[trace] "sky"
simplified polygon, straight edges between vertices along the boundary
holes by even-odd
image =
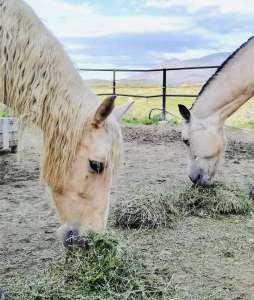
[[[125,68],[148,68],[161,66],[171,59],[176,58],[182,60],[196,58],[219,52],[231,52],[239,46],[254,34],[254,0],[248,0],[162,0],[35,0],[24,0],[31,6],[46,25],[61,41],[77,67],[108,68],[120,67]]]

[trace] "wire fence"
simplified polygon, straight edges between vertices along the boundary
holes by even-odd
[[[167,97],[178,97],[195,98],[199,95],[191,94],[178,94],[168,93],[169,88],[168,87],[167,76],[168,72],[173,71],[193,70],[212,69],[218,69],[220,66],[198,66],[196,67],[183,67],[171,68],[149,69],[102,69],[84,68],[80,68],[79,71],[84,72],[82,71],[89,72],[107,72],[112,73],[112,88],[111,92],[107,93],[99,93],[98,96],[105,96],[112,95],[137,98],[145,98],[149,99],[154,98],[161,98],[162,104],[161,109],[153,108],[149,114],[149,118],[153,110],[161,110],[161,119],[164,120],[166,119],[167,109],[166,111],[167,103]],[[143,94],[129,94],[118,92],[117,87],[117,75],[120,73],[150,73],[155,72],[161,74],[162,85],[160,86],[161,92],[158,94],[145,95]]]

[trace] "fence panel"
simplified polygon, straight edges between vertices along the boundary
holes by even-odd
[[[118,96],[138,98],[149,98],[147,99],[156,98],[161,98],[162,100],[161,119],[164,120],[166,119],[167,109],[166,111],[167,103],[167,97],[179,97],[194,98],[199,95],[187,94],[173,94],[167,93],[167,88],[168,84],[167,79],[167,72],[174,71],[192,70],[211,69],[218,69],[220,66],[198,66],[196,67],[181,67],[173,68],[151,69],[102,69],[84,68],[80,68],[79,71],[84,72],[82,71],[89,72],[107,72],[112,73],[112,93],[99,93],[98,96],[105,96],[114,95]],[[162,82],[161,93],[162,94],[147,95],[133,94],[117,93],[117,73],[133,73],[137,72],[142,73],[151,72],[156,72],[161,73]],[[151,115],[151,111],[149,115]]]

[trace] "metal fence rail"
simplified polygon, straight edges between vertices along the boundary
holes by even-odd
[[[167,110],[166,112],[167,97],[179,97],[194,98],[199,95],[183,94],[175,94],[167,93],[167,72],[174,71],[192,70],[211,69],[218,69],[220,66],[198,66],[196,67],[183,67],[171,68],[149,69],[102,69],[84,68],[80,68],[79,71],[94,72],[112,72],[112,93],[101,93],[97,95],[102,96],[114,95],[119,96],[124,96],[136,98],[157,98],[162,97],[162,107],[161,111],[162,111],[161,119],[165,121]],[[121,73],[120,72],[124,73],[133,72],[131,73],[137,72],[141,73],[152,72],[157,72],[161,73],[162,85],[161,90],[161,94],[149,95],[130,94],[118,93],[117,90],[116,77],[117,79],[117,73]]]

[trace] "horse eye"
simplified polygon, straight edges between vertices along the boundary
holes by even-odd
[[[104,170],[104,164],[101,162],[90,160],[89,159],[89,164],[91,169],[98,174],[102,173]]]
[[[184,139],[183,142],[185,144],[188,146],[190,146],[190,143],[188,139]]]

